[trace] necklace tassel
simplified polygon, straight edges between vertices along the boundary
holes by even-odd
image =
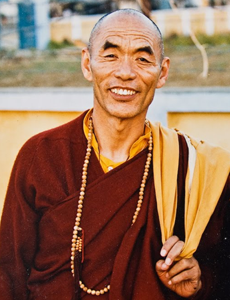
[[[80,298],[81,291],[79,283],[81,276],[82,264],[84,260],[84,251],[83,253],[84,248],[83,243],[84,245],[84,234],[82,228],[78,227],[79,228],[76,228],[75,234],[73,238],[74,240],[74,246],[72,260],[74,277],[75,287],[75,291],[73,300],[79,300]]]

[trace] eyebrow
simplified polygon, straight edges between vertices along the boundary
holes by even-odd
[[[144,47],[137,48],[135,51],[135,53],[141,52],[145,52],[151,55],[153,54],[153,51],[151,47],[149,46],[142,46]],[[110,48],[114,48],[116,49],[120,48],[119,45],[113,43],[109,41],[106,41],[104,45],[103,46],[103,50],[106,50]]]
[[[151,47],[149,46],[143,46],[145,47],[141,47],[135,50],[137,51],[135,51],[136,53],[141,52],[145,52],[151,55],[153,54],[153,51]]]
[[[108,41],[107,40],[103,46],[103,49],[106,50],[110,48],[119,48],[119,46]]]

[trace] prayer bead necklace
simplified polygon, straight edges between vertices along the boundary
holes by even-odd
[[[71,251],[71,271],[74,278],[75,275],[75,267],[74,262],[77,256],[81,255],[81,263],[83,263],[83,231],[80,225],[81,218],[82,216],[83,204],[87,182],[87,172],[90,158],[92,149],[93,124],[92,117],[90,117],[89,122],[89,127],[87,147],[86,153],[83,166],[82,175],[82,179],[79,197],[78,202],[77,212],[75,220],[75,223],[73,231]],[[135,223],[141,208],[144,196],[144,193],[146,182],[148,175],[152,157],[153,141],[152,136],[152,132],[148,142],[148,151],[147,158],[141,183],[139,193],[139,197],[136,209],[133,216],[131,226]],[[110,285],[108,285],[104,288],[100,290],[95,290],[91,289],[84,285],[84,283],[79,279],[79,285],[82,290],[89,294],[98,296],[104,294],[110,290]],[[149,123],[147,120],[146,122],[147,126]]]

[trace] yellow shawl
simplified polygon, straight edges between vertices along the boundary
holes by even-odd
[[[230,172],[230,153],[221,148],[212,146],[202,141],[196,141],[189,138],[196,151],[196,157],[195,166],[190,189],[189,182],[191,178],[189,168],[186,177],[185,208],[185,244],[180,257],[190,258],[198,247],[201,237],[216,206]],[[153,133],[153,159],[154,181],[156,193],[157,206],[161,229],[163,244],[173,233],[173,229],[175,221],[177,204],[177,177],[179,158],[179,148],[177,132],[175,130],[164,128],[159,123],[155,123],[150,125]]]

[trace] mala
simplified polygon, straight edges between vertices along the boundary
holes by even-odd
[[[92,116],[89,120],[89,127],[87,147],[86,153],[83,165],[82,174],[82,178],[79,198],[78,200],[77,215],[76,213],[75,223],[73,231],[71,251],[71,271],[73,276],[78,283],[79,281],[79,285],[82,290],[89,294],[97,296],[104,294],[110,290],[110,286],[109,284],[104,288],[99,290],[95,290],[87,287],[81,280],[80,275],[81,270],[84,259],[84,248],[83,244],[84,238],[84,232],[80,225],[81,220],[86,187],[87,183],[87,172],[91,154],[92,148],[93,126]],[[142,180],[139,191],[139,197],[136,209],[133,216],[131,226],[135,223],[141,208],[144,196],[146,182],[148,175],[152,157],[153,141],[151,133],[148,143],[148,152],[143,175]],[[75,270],[77,267],[79,271],[78,274],[75,274]],[[149,123],[147,120],[146,122],[148,125]]]

